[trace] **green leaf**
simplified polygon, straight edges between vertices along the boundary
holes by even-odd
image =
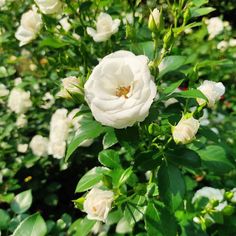
[[[199,90],[195,89],[191,89],[191,90],[182,91],[178,93],[174,93],[169,97],[176,97],[191,98],[201,98],[207,101],[207,99],[205,95]]]
[[[144,196],[136,195],[132,200],[128,201],[124,211],[124,215],[127,222],[128,222],[132,225],[134,224],[143,218],[144,213],[145,209],[145,203],[144,205],[145,199],[145,197]]]
[[[168,164],[164,160],[158,172],[158,184],[160,195],[161,198],[166,205],[167,206],[173,211],[174,211],[179,207],[183,200],[183,198],[185,194],[185,183],[181,173],[179,169],[173,165]]]
[[[93,120],[92,121],[81,123],[80,131],[78,135],[72,140],[67,149],[66,158],[65,156],[65,161],[68,161],[69,158],[72,154],[82,142],[88,139],[92,139],[97,137],[101,135],[104,131],[105,133],[105,128],[99,123]]]
[[[76,192],[82,192],[87,191],[87,190],[92,188],[95,185],[102,180],[103,176],[103,172],[107,170],[102,167],[95,167],[92,169],[83,176],[79,181],[76,187],[75,193]]]
[[[130,167],[125,170],[123,172],[118,180],[118,184],[116,185],[120,186],[125,183],[128,179],[133,173],[132,167]]]
[[[29,209],[32,203],[32,194],[31,190],[27,190],[27,191],[22,192],[16,195],[14,199],[11,203],[11,208],[14,212],[18,214],[23,213]]]
[[[220,146],[216,145],[210,145],[208,146],[207,146],[203,149],[197,150],[198,154],[199,154],[202,160],[202,165],[211,171],[212,171],[218,174],[223,174],[229,172],[229,171],[234,169],[234,165],[227,159],[226,153],[224,148]]]
[[[214,9],[216,8],[208,7],[199,8],[197,7],[193,7],[195,8],[190,8],[191,17],[197,17],[206,15],[216,10]]]
[[[14,232],[12,236],[42,236],[46,235],[47,231],[46,223],[39,213],[36,213],[28,217],[20,223]]]
[[[160,78],[166,74],[167,73],[171,71],[172,71],[176,70],[182,66],[186,63],[186,59],[188,59],[184,56],[175,55],[173,56],[168,56],[163,59],[159,66],[159,74],[158,78]]]
[[[171,94],[176,89],[183,83],[184,79],[180,80],[174,83],[169,85],[169,86],[164,89],[163,93],[166,94]]]
[[[116,137],[115,132],[113,128],[108,128],[105,135],[104,134],[103,141],[103,148],[105,149],[109,148],[118,142],[118,141]]]
[[[7,229],[9,225],[10,220],[10,216],[9,216],[8,212],[2,209],[0,209],[0,230]]]
[[[79,8],[80,12],[89,10],[89,9],[93,3],[92,1],[86,1],[82,3],[81,3]]]
[[[100,152],[98,158],[99,162],[103,165],[112,169],[115,168],[121,168],[120,160],[119,155],[116,151],[112,150],[104,150]]]
[[[169,161],[176,164],[190,168],[199,168],[201,165],[201,161],[200,157],[197,152],[194,151],[189,149],[183,148],[180,148],[170,151],[167,152],[166,155]]]
[[[145,225],[148,235],[148,236],[152,236],[156,235],[161,236],[176,236],[177,234],[177,225],[176,220],[173,214],[170,213],[168,208],[164,207],[163,203],[157,202],[158,201],[153,202],[152,201],[148,203],[147,209],[145,213]]]
[[[89,234],[96,222],[95,220],[90,220],[86,217],[83,219],[79,219],[75,222],[73,223],[74,225],[73,229],[75,230],[73,231],[77,231],[72,235],[75,236],[87,236]]]
[[[210,1],[208,0],[192,0],[193,4],[197,7],[199,7],[203,5],[208,3]]]
[[[55,48],[55,49],[64,47],[68,45],[69,45],[69,43],[61,41],[60,39],[48,37],[49,38],[44,38],[41,42],[40,40],[39,47],[48,47]]]

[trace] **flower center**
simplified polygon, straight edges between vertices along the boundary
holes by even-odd
[[[116,96],[120,97],[123,96],[127,99],[128,98],[127,95],[130,91],[131,86],[126,86],[128,87],[120,87],[116,89]]]

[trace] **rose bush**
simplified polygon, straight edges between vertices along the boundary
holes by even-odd
[[[120,1],[52,0],[48,1],[34,0],[20,1],[5,0],[0,2],[0,200],[0,235],[81,235],[128,235],[147,236],[223,235],[230,236],[236,234],[235,225],[236,180],[235,165],[236,120],[235,77],[235,21],[232,15],[235,9],[234,1],[197,1],[193,0],[169,1]]]

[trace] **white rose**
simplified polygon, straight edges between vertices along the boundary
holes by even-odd
[[[66,142],[64,141],[55,141],[55,143],[52,139],[49,143],[48,150],[48,154],[52,155],[53,157],[57,159],[61,159],[65,156],[66,146]]]
[[[69,18],[67,17],[63,17],[65,18],[62,18],[59,22],[64,30],[67,32],[71,29],[72,26],[71,25],[68,21]]]
[[[18,144],[17,147],[17,151],[21,153],[26,153],[28,148],[28,144]]]
[[[26,112],[32,105],[32,103],[30,99],[30,92],[27,92],[19,88],[15,88],[11,90],[8,100],[8,107],[14,112],[18,114],[21,114]]]
[[[3,7],[5,5],[6,1],[7,0],[0,0],[0,7]]]
[[[194,203],[200,199],[203,198],[203,197],[208,199],[212,201],[217,201],[221,202],[224,198],[224,190],[220,190],[215,188],[209,187],[204,187],[198,190],[197,191],[194,195],[194,197],[192,199],[192,203]]]
[[[112,191],[105,190],[101,190],[97,188],[94,188],[90,190],[90,192],[86,195],[85,200],[83,205],[84,209],[84,210],[88,215],[87,214],[88,219],[101,221],[105,222],[109,212],[111,210],[111,206],[114,199],[113,200],[114,195]]]
[[[7,96],[9,93],[9,91],[4,84],[0,83],[0,98],[3,97]]]
[[[18,77],[14,79],[14,85],[17,86],[21,84],[22,82],[22,78],[20,77]]]
[[[100,42],[107,41],[111,36],[117,32],[120,24],[120,20],[118,19],[112,20],[112,18],[109,14],[103,13],[102,13],[98,16],[96,24],[96,30],[90,27],[87,27],[87,33],[92,37],[95,42]]]
[[[76,77],[74,76],[70,76],[63,79],[62,80],[62,88],[58,94],[57,95],[64,98],[71,98],[71,95],[76,94],[82,94],[82,84],[80,80]]]
[[[42,19],[40,13],[39,15],[34,7],[33,10],[30,10],[23,14],[21,18],[21,23],[17,30],[15,34],[15,36],[20,42],[20,46],[27,44],[36,38],[38,33],[42,27]]]
[[[156,95],[156,86],[152,79],[148,66],[148,58],[144,56],[137,56],[130,52],[126,51],[118,51],[103,58],[95,68],[85,84],[85,98],[96,120],[100,122],[104,125],[110,126],[119,129],[134,125],[134,123],[143,121],[148,115],[150,107]]]
[[[80,123],[83,118],[83,116],[82,115],[78,116],[75,115],[81,110],[78,108],[73,110],[69,113],[68,118],[71,125],[75,131],[75,135],[78,135],[80,131],[81,124]],[[87,139],[89,140],[85,140],[78,146],[83,147],[88,147],[93,143],[93,139]]]
[[[217,49],[223,52],[224,51],[228,48],[229,44],[227,41],[224,40],[220,42],[217,44]]]
[[[35,0],[35,2],[38,6],[41,12],[45,14],[53,14],[60,13],[62,8],[62,2],[59,0]]]
[[[42,156],[46,156],[47,155],[48,145],[48,139],[40,135],[35,135],[32,139],[29,145],[32,150],[33,154],[40,157]]]
[[[224,24],[222,20],[218,17],[212,17],[214,18],[210,18],[207,22],[207,28],[209,35],[209,39],[212,39],[218,35],[222,32],[224,28]]]
[[[26,116],[24,114],[20,114],[17,118],[16,122],[16,126],[19,128],[22,128],[27,125],[28,122]]]
[[[52,116],[50,123],[49,146],[48,144],[48,153],[54,157],[60,159],[64,157],[66,148],[66,141],[68,137],[69,129],[69,122],[67,116],[67,112],[69,112],[65,109],[59,109],[55,111],[55,112]]]
[[[213,208],[217,211],[221,211],[225,209],[224,208],[228,205],[227,202],[228,201],[223,201],[225,202],[220,203],[215,207]]]
[[[197,89],[201,91],[207,98],[208,99],[208,103],[207,103],[210,108],[214,107],[215,103],[220,100],[221,96],[225,93],[225,89],[224,85],[220,82],[217,83],[217,82],[205,80],[202,85],[200,85]],[[201,105],[206,102],[204,99],[199,99],[201,98],[197,99],[198,104]]]
[[[187,118],[183,117],[176,126],[172,127],[172,135],[174,140],[177,144],[179,143],[186,144],[190,142],[194,139],[196,134],[198,130],[200,125],[199,121],[193,118],[194,117]]]
[[[232,47],[236,47],[236,39],[235,38],[231,38],[229,41],[229,46]]]

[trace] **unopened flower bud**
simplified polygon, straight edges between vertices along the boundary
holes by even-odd
[[[150,14],[149,16],[148,27],[152,32],[156,32],[162,30],[163,28],[163,24],[162,9],[160,12],[156,7]]]

